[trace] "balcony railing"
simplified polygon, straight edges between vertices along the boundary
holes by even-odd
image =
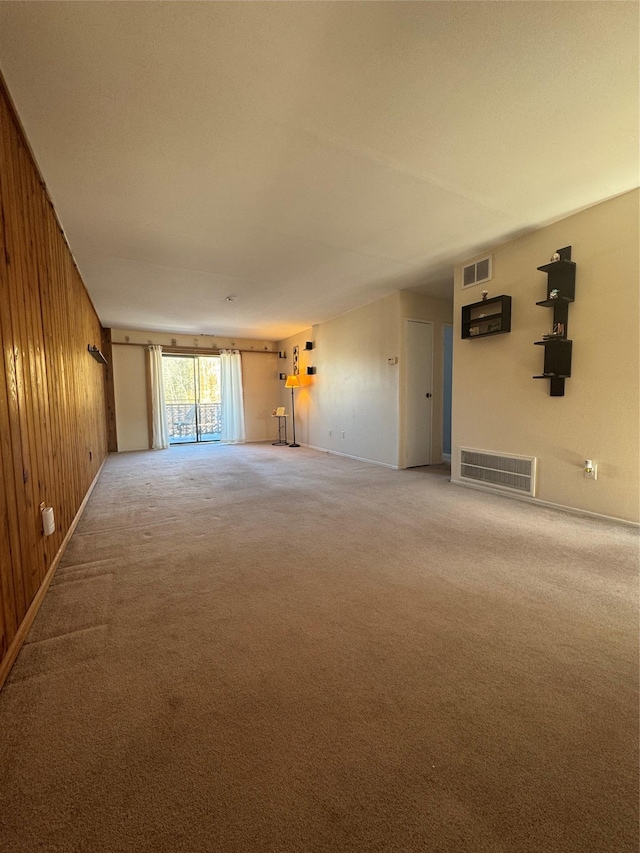
[[[182,443],[200,441],[210,441],[221,440],[221,403],[201,403],[197,404],[181,403],[167,403],[166,408],[170,443]]]

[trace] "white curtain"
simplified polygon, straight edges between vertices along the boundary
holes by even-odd
[[[152,449],[156,450],[169,448],[167,419],[163,380],[162,347],[158,345],[149,345],[150,361],[151,397],[152,405]]]
[[[238,350],[221,350],[220,354],[221,398],[221,441],[227,443],[242,443],[245,439],[245,427],[243,397],[241,356]]]

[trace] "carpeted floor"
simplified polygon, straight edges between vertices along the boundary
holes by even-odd
[[[638,540],[636,530],[456,487],[438,470],[395,471],[309,450],[250,445],[177,447],[165,452],[125,454],[110,457],[0,699],[0,847],[4,853],[156,853],[322,853],[412,853],[636,853],[638,846]]]

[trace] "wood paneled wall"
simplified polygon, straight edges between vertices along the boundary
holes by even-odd
[[[40,597],[62,544],[87,493],[107,455],[107,420],[105,414],[105,369],[87,351],[88,343],[101,347],[101,326],[78,272],[4,86],[0,78],[0,687]],[[44,537],[40,505],[53,506],[56,520],[55,534]]]

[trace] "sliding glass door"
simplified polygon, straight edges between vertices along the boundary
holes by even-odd
[[[182,355],[173,355],[163,354],[163,369],[165,398],[169,431],[169,440],[171,444],[220,440],[221,423],[220,372],[220,360],[218,356]]]

